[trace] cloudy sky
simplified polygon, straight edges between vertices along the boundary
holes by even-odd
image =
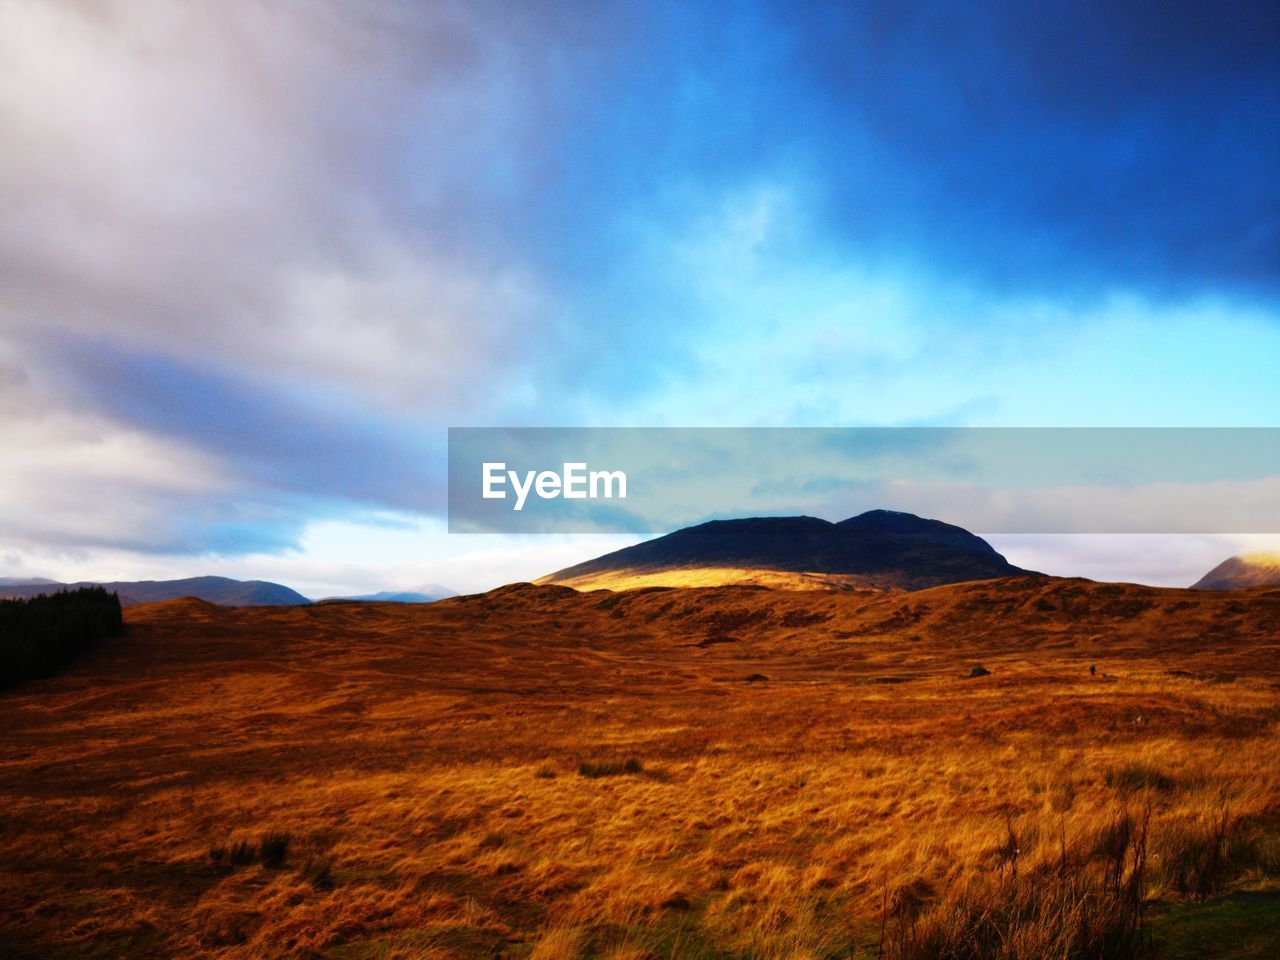
[[[635,538],[451,536],[444,531],[447,426],[1280,426],[1280,6],[1262,3],[753,4],[340,2],[336,0],[177,4],[153,0],[0,0],[0,575],[114,579],[215,573],[282,580],[312,595],[442,582],[467,591],[545,572]],[[1055,572],[1182,583],[1242,546],[1275,545],[1275,537],[993,538],[1014,560]]]

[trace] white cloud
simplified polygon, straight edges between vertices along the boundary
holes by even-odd
[[[517,336],[547,308],[532,272],[448,225],[465,219],[452,185],[469,177],[509,130],[520,84],[498,47],[479,47],[472,23],[440,13],[405,17],[394,7],[356,18],[339,5],[239,5],[109,2],[99,5],[17,2],[0,6],[0,124],[7,146],[0,154],[0,197],[6,208],[0,269],[7,289],[0,330],[49,345],[45,362],[55,362],[59,337],[91,335],[134,349],[229,362],[248,375],[335,386],[362,404],[476,409],[486,398],[478,373],[532,360]]]
[[[176,4],[155,0],[14,2],[0,3],[0,280],[6,292],[0,307],[0,440],[7,445],[0,534],[27,544],[152,549],[227,547],[229,525],[241,524],[245,546],[283,538],[268,527],[300,523],[315,504],[283,502],[286,496],[340,499],[347,473],[329,469],[348,455],[376,454],[359,466],[379,489],[379,474],[414,483],[440,453],[444,424],[496,416],[507,390],[525,393],[551,342],[544,324],[547,290],[516,255],[489,245],[481,209],[494,176],[476,176],[487,165],[506,166],[519,137],[540,119],[529,105],[537,63],[517,57],[508,35],[482,29],[496,13],[478,6],[390,4],[359,10],[339,2],[263,5]],[[363,424],[379,435],[349,454],[341,442]],[[294,417],[300,441],[274,445]],[[327,470],[338,478],[328,486],[299,490]],[[232,394],[244,400],[234,411],[213,409]],[[430,499],[409,489],[395,503]],[[420,448],[422,471],[404,467]]]
[[[1102,581],[1131,582],[1160,586],[1181,587],[1189,586],[1218,564],[1232,556],[1255,551],[1280,549],[1280,535],[1067,534],[1047,535],[1025,534],[993,534],[985,538],[1011,562],[1021,567],[1059,576],[1079,576]]]

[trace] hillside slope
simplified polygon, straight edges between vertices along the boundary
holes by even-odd
[[[1240,589],[1257,586],[1280,586],[1280,554],[1264,552],[1235,556],[1216,566],[1193,585],[1192,589]]]

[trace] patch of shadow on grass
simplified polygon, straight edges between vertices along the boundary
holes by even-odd
[[[1159,793],[1171,793],[1180,786],[1177,779],[1148,763],[1135,762],[1105,771],[1103,779],[1106,786],[1126,795],[1132,794],[1144,790],[1149,790]]]
[[[703,649],[720,644],[735,644],[741,642],[737,637],[727,634],[711,634],[692,646]]]
[[[1212,901],[1162,905],[1153,910],[1150,920],[1151,937],[1157,956],[1164,960],[1271,960],[1280,955],[1280,891],[1241,891]]]

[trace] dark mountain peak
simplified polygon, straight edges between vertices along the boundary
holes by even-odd
[[[730,535],[758,535],[762,536],[791,535],[802,533],[827,532],[835,526],[832,522],[819,518],[804,516],[788,517],[756,517],[715,520],[677,530],[667,537],[687,537],[707,535],[723,536]]]
[[[880,509],[874,509],[838,522],[836,526],[889,532],[908,532],[941,526],[956,529],[962,529],[940,521],[924,518],[908,512]]]
[[[874,510],[838,523],[811,517],[767,517],[712,521],[683,529],[551,574],[540,581],[578,586],[656,585],[666,575],[672,584],[687,583],[691,571],[716,571],[721,580],[739,570],[745,583],[761,572],[840,577],[846,585],[910,589],[1026,573],[1010,564],[984,540],[955,525],[896,511]]]
[[[912,513],[880,509],[875,509],[839,522],[836,526],[846,530],[872,534],[887,535],[947,544],[984,553],[996,554],[995,550],[984,540],[961,527],[931,518],[923,518]]]

